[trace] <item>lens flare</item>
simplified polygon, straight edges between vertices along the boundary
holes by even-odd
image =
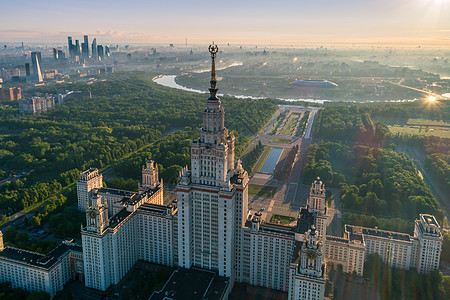
[[[432,96],[429,96],[428,99],[429,102],[435,102],[436,101],[436,97]]]

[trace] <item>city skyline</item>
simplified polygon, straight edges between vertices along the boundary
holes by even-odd
[[[338,2],[327,0],[316,2],[305,2],[287,1],[281,4],[271,1],[262,1],[257,4],[233,1],[225,3],[211,3],[204,1],[197,1],[186,3],[175,1],[160,3],[135,0],[128,1],[126,6],[118,2],[98,1],[94,3],[82,0],[74,6],[59,3],[56,7],[52,1],[40,1],[39,4],[28,0],[19,2],[2,3],[2,7],[9,12],[0,21],[0,42],[39,42],[43,43],[58,42],[62,43],[67,36],[79,36],[88,35],[100,38],[107,43],[185,43],[187,37],[189,43],[203,43],[213,39],[212,31],[217,42],[236,44],[261,44],[271,46],[298,46],[312,44],[337,45],[356,44],[430,46],[450,46],[450,19],[445,17],[450,15],[450,0],[401,0],[389,1],[385,0],[365,2],[351,0]],[[16,15],[27,16],[17,22]]]

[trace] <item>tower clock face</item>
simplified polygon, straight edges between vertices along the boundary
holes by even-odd
[[[315,260],[317,258],[317,254],[316,251],[312,250],[308,250],[306,253],[307,258],[310,260]]]
[[[90,218],[93,219],[97,216],[96,215],[95,211],[91,210],[89,213]]]

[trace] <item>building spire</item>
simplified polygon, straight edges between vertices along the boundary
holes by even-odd
[[[216,95],[218,90],[216,87],[216,83],[217,83],[215,75],[215,57],[218,51],[218,46],[214,44],[214,41],[209,47],[208,49],[211,55],[212,61],[211,78],[211,82],[210,80],[211,87],[209,88],[210,94],[210,98],[207,100],[219,100]]]

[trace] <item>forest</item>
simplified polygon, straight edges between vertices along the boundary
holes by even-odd
[[[152,74],[141,72],[114,73],[103,82],[99,82],[92,85],[83,84],[65,85],[38,88],[35,92],[54,93],[58,90],[91,90],[93,97],[69,100],[52,111],[36,116],[17,116],[17,103],[13,104],[13,108],[0,106],[0,178],[7,178],[9,174],[16,174],[21,177],[0,187],[0,210],[7,214],[29,207],[44,200],[78,179],[79,171],[91,167],[103,168],[111,165],[126,157],[136,154],[142,159],[139,164],[143,164],[147,155],[159,163],[164,181],[173,182],[180,167],[189,164],[188,142],[198,134],[198,129],[201,124],[201,112],[207,96],[162,87],[151,81]],[[222,102],[226,112],[226,125],[230,130],[234,130],[237,137],[236,156],[247,146],[249,136],[256,132],[272,115],[277,108],[273,100],[254,100],[223,97]],[[136,178],[137,173],[129,174],[124,170],[123,176]],[[145,148],[149,150],[143,154],[139,152]],[[185,130],[172,133],[177,130]]]
[[[402,225],[407,223],[399,222],[390,224],[382,219],[389,218],[397,218],[404,219],[411,224],[420,212],[434,214],[442,225],[443,213],[439,208],[438,204],[422,180],[416,172],[411,160],[404,154],[390,149],[376,148],[358,145],[351,146],[332,142],[324,142],[319,146],[313,143],[308,152],[304,170],[305,182],[309,182],[316,176],[320,176],[327,186],[341,187],[341,209],[346,212],[355,214],[344,214],[344,218],[351,224],[374,227],[378,226],[385,229],[405,231],[412,234],[412,226]],[[367,214],[374,217],[368,218],[362,214]]]

